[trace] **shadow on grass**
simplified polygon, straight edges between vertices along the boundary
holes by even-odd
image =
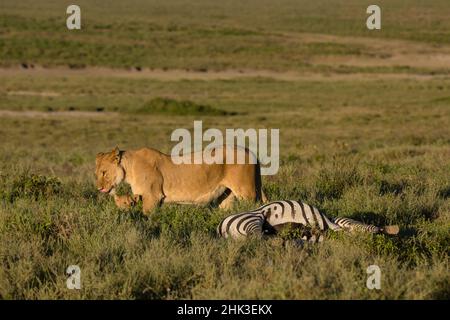
[[[147,102],[143,106],[136,110],[137,113],[142,114],[157,114],[180,115],[193,115],[200,116],[198,115],[207,116],[205,115],[214,116],[232,116],[238,114],[235,112],[230,112],[212,107],[212,106],[200,104],[187,100],[177,100],[169,98],[165,98],[157,97]]]
[[[439,197],[443,199],[447,199],[450,198],[450,185],[448,185],[444,187],[439,190],[438,195]]]

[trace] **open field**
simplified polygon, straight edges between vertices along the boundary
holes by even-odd
[[[2,0],[0,10],[0,299],[180,299],[449,299],[450,191],[450,4],[447,0],[378,1],[383,10],[382,31],[368,32],[365,27],[367,1],[228,1],[226,5],[202,0],[188,5],[183,1],[109,1],[107,5],[78,0],[82,13],[82,31],[68,31],[65,26],[65,3]],[[140,214],[139,207],[128,211],[116,209],[112,200],[97,192],[94,183],[95,153],[115,148],[129,149],[147,146],[169,153],[174,144],[169,137],[174,128],[193,128],[193,120],[203,120],[203,128],[279,128],[281,163],[278,175],[263,177],[263,188],[270,199],[300,199],[323,210],[326,214],[350,217],[378,225],[399,224],[402,232],[396,237],[336,234],[328,233],[324,243],[301,249],[276,239],[235,242],[216,238],[215,229],[221,218],[235,211],[253,208],[254,204],[240,203],[231,211],[191,206],[164,206],[147,219]],[[67,290],[65,271],[69,265],[79,265],[82,273],[82,290]],[[374,263],[382,269],[382,290],[366,289],[366,268]],[[172,109],[152,108],[162,98],[171,98]]]

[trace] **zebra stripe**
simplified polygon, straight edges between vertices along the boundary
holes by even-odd
[[[349,218],[338,217],[333,219],[335,223],[344,229],[351,231],[359,231],[373,233],[379,233],[382,231],[379,227],[372,225],[363,223]]]
[[[263,230],[264,216],[261,214],[250,212],[240,213],[229,216],[222,220],[217,229],[219,235],[226,238],[230,237],[235,238],[245,237],[252,234],[262,234]]]
[[[322,215],[318,210],[318,209],[314,207],[313,210],[316,217],[317,222],[318,220],[319,228],[320,230],[324,230],[325,228],[324,222],[322,216]]]
[[[288,223],[295,224],[299,224],[316,229],[323,231],[328,229],[337,230],[342,228],[329,219],[316,208],[307,204],[302,202],[289,200],[290,201],[278,201],[277,204],[283,205],[282,209],[288,213],[281,218],[273,214],[265,215],[266,221],[269,225],[274,226]],[[255,212],[259,212],[256,209]]]
[[[303,205],[301,202],[293,201],[292,202],[294,205],[294,210],[295,210],[297,214],[294,215],[294,221],[299,221],[297,222],[303,225],[307,225],[307,222],[305,214],[304,215]]]
[[[295,219],[295,212],[294,203],[292,201],[288,200],[289,201],[285,201],[289,204],[290,208],[289,206],[291,217],[294,221]]]
[[[334,218],[330,219],[314,207],[302,202],[290,200],[283,200],[269,203],[251,211],[230,215],[222,220],[217,229],[218,234],[223,237],[232,237],[234,238],[245,237],[251,234],[263,234],[265,224],[273,228],[280,227],[291,224],[296,225],[301,225],[321,231],[329,229],[336,231],[344,230],[351,231],[360,231],[374,233],[384,232],[395,235],[398,231],[398,227],[394,226],[387,232],[381,228],[363,223],[349,218]],[[321,241],[321,237],[318,238],[314,235],[306,235],[304,240],[313,241]]]

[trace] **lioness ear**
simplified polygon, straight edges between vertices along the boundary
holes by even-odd
[[[97,164],[104,155],[104,153],[103,152],[99,152],[100,153],[97,153],[96,158],[96,162]]]
[[[97,152],[96,158],[99,158],[103,156],[105,154],[103,152],[99,152],[98,154]]]
[[[119,163],[121,159],[120,160],[121,156],[121,153],[117,145],[113,151],[114,159],[114,161],[117,163]]]

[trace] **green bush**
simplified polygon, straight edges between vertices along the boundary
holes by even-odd
[[[132,192],[131,187],[128,183],[122,182],[120,184],[116,186],[115,190],[117,195],[119,196],[128,195],[132,195]]]
[[[235,113],[226,112],[226,111],[214,108],[208,105],[198,104],[194,102],[187,100],[183,100],[179,101],[174,99],[157,97],[145,103],[142,107],[137,110],[138,113],[149,114],[159,114],[182,115],[210,115],[215,116],[232,115]]]
[[[183,241],[189,239],[190,235],[193,231],[200,231],[214,235],[216,231],[216,228],[220,221],[220,216],[213,214],[210,209],[206,207],[170,205],[165,208],[164,212],[159,212],[152,214],[154,220],[159,226],[161,232],[170,236]]]
[[[321,202],[330,199],[339,199],[343,194],[345,190],[360,183],[363,181],[357,169],[357,164],[354,163],[348,160],[340,159],[335,159],[331,165],[324,166],[318,173],[313,188],[313,193],[316,199]]]
[[[55,177],[49,177],[42,175],[22,173],[8,186],[5,185],[0,188],[0,196],[4,199],[11,202],[15,201],[18,198],[30,198],[36,200],[40,198],[61,194],[62,190],[62,186],[60,180]]]

